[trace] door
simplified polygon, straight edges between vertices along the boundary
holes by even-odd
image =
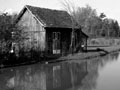
[[[60,44],[61,35],[60,32],[53,32],[53,54],[60,54],[61,53]]]

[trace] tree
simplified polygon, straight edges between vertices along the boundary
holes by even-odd
[[[74,31],[75,33],[75,27],[77,23],[77,21],[75,15],[76,7],[75,9],[75,4],[74,3],[69,1],[70,0],[64,0],[64,2],[61,2],[65,10],[70,14],[72,23],[72,27],[71,40],[70,48],[70,52],[73,53],[74,46],[75,38]]]
[[[73,23],[73,27],[76,27],[77,24],[77,27],[82,27],[82,30],[90,35],[96,36],[94,35],[98,36],[95,34],[99,32],[97,31],[99,27],[102,27],[98,25],[101,25],[101,21],[98,17],[95,9],[93,9],[88,5],[85,6],[87,7],[75,7],[73,3],[71,6],[71,2],[65,2],[68,3],[63,6],[67,6],[65,7],[69,8],[65,10],[71,13],[69,14],[71,15],[73,20],[72,19]]]
[[[102,23],[102,32],[104,32],[104,35],[107,37],[118,37],[119,35],[119,26],[117,21],[113,19],[109,19],[107,18],[103,20]],[[103,33],[102,34],[103,36]]]
[[[117,21],[115,21],[114,24],[115,36],[115,37],[119,37],[119,33],[120,33],[119,29],[119,25]]]
[[[4,14],[0,15],[0,52],[1,54],[5,53],[9,53],[10,49],[11,49],[12,45],[13,42],[17,43],[22,41],[24,38],[22,32],[23,34],[23,27],[21,26],[16,25],[14,22],[16,15],[9,15],[6,13],[2,13]]]
[[[86,5],[86,7],[78,7],[77,9],[74,17],[76,17],[76,19],[81,26],[82,24],[83,28],[86,24],[87,22],[88,21],[94,17],[96,16],[96,10],[91,8],[89,5]]]
[[[102,14],[101,12],[99,17],[102,19],[103,19],[107,16],[103,13]]]

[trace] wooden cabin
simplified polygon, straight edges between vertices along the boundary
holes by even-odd
[[[65,11],[55,10],[48,9],[44,8],[36,7],[27,5],[26,4],[19,14],[17,19],[16,22],[18,25],[22,25],[24,28],[25,26],[24,31],[27,32],[26,37],[27,38],[24,42],[24,50],[25,50],[29,51],[32,47],[32,49],[38,51],[43,52],[47,55],[63,55],[69,53],[70,46],[71,42],[72,26],[71,16]],[[86,48],[87,42],[87,35],[84,34],[79,28],[75,28],[75,33],[76,31],[75,38],[76,36],[75,43],[76,47],[77,45],[77,49],[79,49],[82,45],[83,44]]]

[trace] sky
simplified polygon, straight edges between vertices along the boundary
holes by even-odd
[[[109,18],[116,19],[119,23],[120,24],[120,0],[69,0],[71,1],[77,6],[81,7],[85,7],[87,4],[91,6],[92,8],[97,10],[98,15],[103,12],[104,12],[107,17]],[[21,9],[25,6],[23,5],[29,5],[41,7],[45,8],[56,9],[63,9],[63,5],[60,3],[64,1],[65,0],[0,0],[0,11],[5,12],[3,11],[7,11],[11,12],[14,11],[19,13]]]

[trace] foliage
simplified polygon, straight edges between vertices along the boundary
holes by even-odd
[[[64,5],[64,9],[70,14],[71,14],[73,21],[72,19],[74,28],[76,24],[77,26],[82,27],[82,30],[90,37],[119,37],[120,35],[120,31],[118,22],[116,20],[107,18],[107,16],[103,13],[101,13],[98,17],[96,9],[91,8],[91,6],[87,5],[85,6],[87,7],[74,7],[76,6],[69,1],[70,0],[65,0],[65,2],[61,3]]]
[[[14,21],[17,15],[16,14],[14,15],[8,15],[6,12],[4,15],[4,13],[0,15],[0,53],[8,53],[10,51],[12,43],[14,42],[15,43],[22,41],[23,37],[22,32],[23,27],[22,26],[18,26],[14,24]]]
[[[83,27],[83,31],[87,33],[90,37],[118,37],[119,35],[119,31],[120,33],[118,22],[115,20],[106,18],[106,15],[103,13],[100,14],[100,16],[98,16],[96,10],[91,8],[88,4],[86,7],[81,7],[83,8],[78,7],[76,12],[74,16],[72,16],[78,19],[76,19],[78,23],[78,24],[82,26]]]

